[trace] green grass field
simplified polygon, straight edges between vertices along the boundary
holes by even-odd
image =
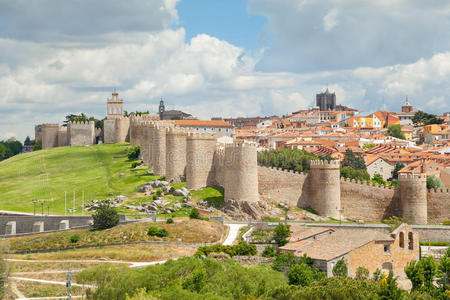
[[[49,204],[50,214],[64,214],[65,191],[67,194],[67,206],[72,209],[73,203],[73,196],[75,191],[75,200],[76,214],[81,214],[82,196],[84,191],[85,204],[94,199],[106,199],[110,194],[130,196],[134,194],[140,185],[156,178],[147,174],[147,168],[131,169],[131,163],[127,158],[127,152],[128,144],[107,144],[103,145],[95,145],[88,147],[60,147],[23,154],[15,156],[10,159],[0,162],[0,210],[5,210],[25,212],[34,212],[33,199],[44,201]],[[41,204],[36,204],[36,210],[39,214],[42,208]],[[46,214],[48,209],[46,204],[44,208]]]

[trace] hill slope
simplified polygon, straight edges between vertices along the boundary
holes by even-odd
[[[64,147],[48,149],[14,156],[10,159],[0,162],[0,210],[6,210],[26,212],[33,212],[33,199],[45,200],[50,203],[50,214],[64,214],[64,193],[67,192],[67,206],[71,208],[73,204],[73,192],[75,192],[77,214],[81,214],[82,194],[84,190],[85,203],[95,199],[105,199],[111,192],[115,195],[132,195],[138,186],[156,177],[147,175],[146,168],[132,169],[127,157],[128,144],[106,144],[104,145],[95,145],[88,147]],[[36,205],[37,212],[41,212],[41,205]]]

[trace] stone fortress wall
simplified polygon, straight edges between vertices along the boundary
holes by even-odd
[[[68,145],[73,146],[85,146],[94,144],[96,136],[95,123],[93,120],[88,122],[69,122],[67,125],[67,141]]]
[[[257,152],[255,147],[249,144],[239,143],[228,144],[218,148],[216,135],[210,134],[200,134],[174,127],[170,122],[158,121],[149,122],[141,119],[131,123],[130,136],[131,141],[140,141],[139,137],[133,134],[147,130],[154,133],[143,141],[149,149],[151,160],[150,166],[154,166],[155,174],[166,177],[169,181],[179,181],[185,178],[188,189],[198,189],[208,186],[223,186],[225,191],[225,201],[231,200],[254,202],[261,200],[286,203],[292,206],[313,208],[321,215],[338,219],[342,217],[378,222],[393,216],[398,216],[413,224],[441,223],[448,220],[450,213],[450,194],[449,190],[427,191],[424,177],[413,175],[400,177],[401,187],[397,189],[375,184],[340,178],[338,161],[311,161],[310,173],[302,173],[257,165]]]

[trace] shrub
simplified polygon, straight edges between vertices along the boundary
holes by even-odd
[[[218,244],[217,245],[205,246],[199,247],[197,252],[196,255],[203,255],[207,256],[211,253],[218,253],[222,252],[227,254],[232,257],[238,255],[247,256],[251,255],[252,256],[257,254],[257,249],[255,245],[248,244],[242,241],[237,245],[232,245],[230,246]]]
[[[80,235],[75,235],[77,234],[70,236],[70,239],[71,243],[75,244],[76,243],[78,242],[80,237],[78,236]]]
[[[277,253],[275,247],[271,246],[267,246],[264,250],[262,254],[262,257],[275,257]]]
[[[130,161],[137,160],[139,158],[140,152],[140,146],[134,146],[136,147],[132,147],[128,148],[128,152],[127,154],[128,158]]]
[[[348,274],[348,269],[346,264],[345,263],[344,259],[343,258],[339,260],[334,267],[333,266],[332,272],[334,276],[347,276]]]
[[[358,267],[356,271],[356,279],[361,280],[368,280],[370,274],[368,269],[367,269],[363,267]]]
[[[293,266],[289,269],[288,276],[288,280],[291,285],[307,286],[311,284],[311,282],[315,280],[315,275],[313,269],[309,266],[305,264],[298,264]]]
[[[432,175],[428,177],[426,181],[427,187],[429,189],[435,189],[444,188],[444,186],[442,182],[439,178],[434,175]]]
[[[198,210],[199,209],[193,208],[190,213],[189,216],[189,218],[194,219],[201,219],[200,214]]]
[[[92,217],[93,217],[93,223],[92,228],[95,230],[102,230],[114,227],[115,226],[119,223],[120,219],[119,215],[115,209],[111,207],[107,204],[101,204],[99,208],[97,209]]]
[[[275,233],[274,237],[277,242],[279,246],[283,246],[287,244],[288,243],[287,238],[288,237],[290,236],[290,225],[281,223],[280,223],[274,228]]]
[[[139,161],[135,161],[131,163],[131,168],[135,168],[139,166],[140,164],[140,162]]]
[[[166,237],[168,236],[168,234],[167,230],[163,228],[159,228],[154,226],[150,226],[147,233],[149,236]]]
[[[173,224],[174,222],[175,221],[171,218],[168,218],[166,222],[168,224]]]

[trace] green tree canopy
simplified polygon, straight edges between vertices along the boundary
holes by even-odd
[[[390,136],[401,139],[405,139],[405,135],[404,134],[401,130],[402,130],[401,125],[392,125],[390,126],[389,126],[387,131],[386,134],[388,136]]]

